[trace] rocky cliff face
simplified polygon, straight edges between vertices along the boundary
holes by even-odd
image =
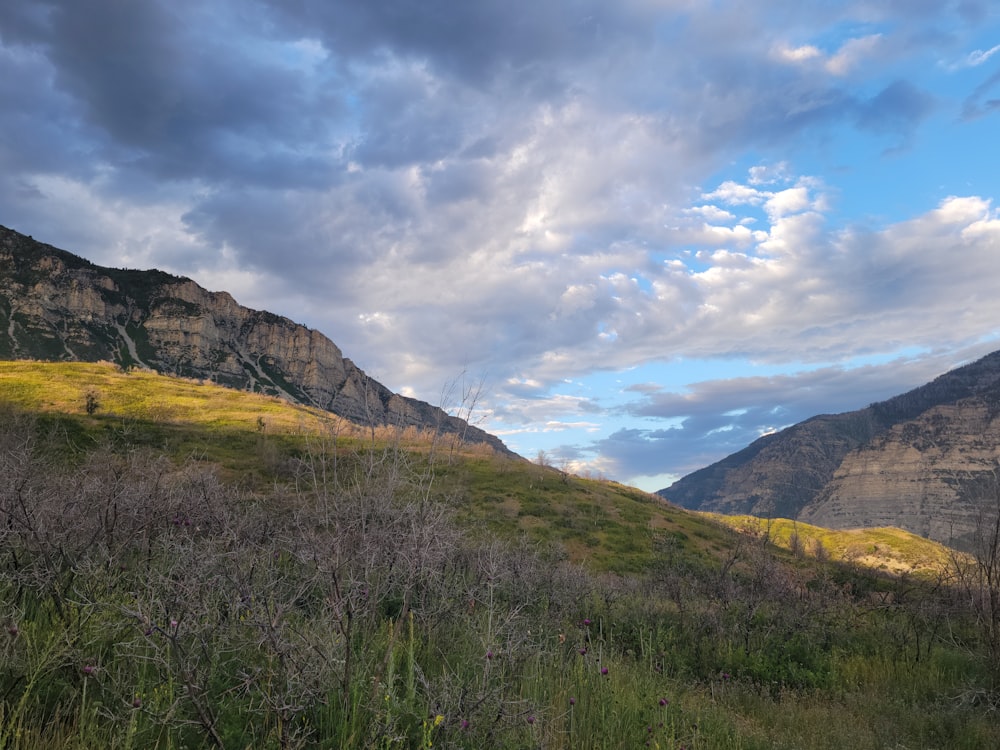
[[[750,514],[768,517],[795,518],[802,508],[825,486],[845,455],[868,440],[877,429],[871,414],[865,411],[842,415],[821,415],[777,433],[762,437],[743,450],[686,477],[659,493],[683,507],[729,514]]]
[[[967,547],[981,512],[997,511],[997,479],[995,469],[1000,458],[1000,417],[995,406],[981,396],[932,408],[915,419],[892,427],[865,445],[847,454],[829,481],[801,510],[798,518],[812,524],[835,528],[851,526],[896,526],[935,540],[961,547]]]
[[[896,526],[957,547],[966,546],[982,513],[997,510],[1000,497],[997,468],[1000,463],[1000,351],[904,394],[851,413],[819,416],[759,440],[738,453],[682,479],[658,494],[683,506],[694,509],[793,518],[828,527]]]
[[[144,367],[163,373],[209,380],[234,388],[266,393],[327,410],[362,424],[411,426],[461,435],[467,442],[488,444],[496,450],[510,453],[499,439],[427,403],[395,394],[357,368],[328,337],[283,317],[242,307],[226,292],[209,292],[192,281],[157,271],[138,271],[102,268],[70,254],[0,226],[0,359],[111,361],[126,367]]]

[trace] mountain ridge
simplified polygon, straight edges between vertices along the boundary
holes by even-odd
[[[458,435],[466,442],[487,444],[499,452],[513,455],[500,439],[433,405],[394,393],[360,369],[326,335],[274,313],[243,307],[227,292],[210,292],[192,280],[162,271],[106,268],[0,225],[0,358],[57,361],[110,361],[124,368],[143,367],[161,373],[209,380],[228,387],[279,396],[296,403],[317,407],[361,424],[410,426]]]
[[[855,411],[814,417],[758,439],[740,451],[684,477],[656,494],[686,508],[724,513],[791,518],[834,528],[893,525],[944,543],[967,545],[984,502],[994,500],[986,486],[1000,461],[1000,355],[998,351],[943,374],[923,386]]]

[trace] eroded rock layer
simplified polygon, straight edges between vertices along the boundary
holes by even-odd
[[[239,305],[227,292],[209,292],[191,280],[154,270],[142,271],[105,268],[0,226],[0,358],[81,361],[112,361],[124,367],[143,367],[167,374],[204,379],[234,388],[266,393],[323,409],[360,423],[422,428],[460,435],[469,443],[485,443],[502,452],[510,453],[499,439],[428,403],[395,394],[357,368],[329,338],[290,319]]]
[[[1000,509],[1000,351],[954,370],[917,389],[853,412],[818,416],[761,439],[717,463],[685,477],[657,494],[685,507],[699,510],[791,518],[831,528],[896,526],[957,547],[968,547],[980,519]]]

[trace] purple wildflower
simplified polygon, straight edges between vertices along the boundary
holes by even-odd
[[[659,705],[662,707],[666,706],[669,702],[668,699],[664,698],[660,698],[659,701]]]

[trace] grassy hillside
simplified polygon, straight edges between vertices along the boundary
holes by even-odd
[[[497,455],[481,446],[456,446],[452,437],[383,428],[372,430],[345,421],[333,415],[266,396],[231,390],[217,385],[137,370],[126,373],[113,364],[0,361],[0,393],[3,401],[32,412],[56,418],[93,441],[125,431],[131,441],[160,449],[179,462],[192,455],[217,464],[227,476],[269,482],[280,477],[288,456],[301,460],[315,453],[330,454],[333,445],[346,462],[354,460],[360,451],[399,445],[415,472],[433,470],[437,493],[451,505],[469,529],[484,529],[501,536],[562,545],[571,559],[605,570],[636,572],[649,568],[658,538],[671,537],[696,554],[723,550],[730,535],[709,520],[666,504],[659,497],[616,483],[568,476],[557,470]],[[94,405],[88,415],[88,395]]]
[[[233,390],[210,383],[170,377],[143,370],[124,371],[110,363],[64,363],[0,361],[0,394],[3,401],[29,411],[66,420],[92,439],[125,431],[132,441],[161,448],[177,461],[192,455],[217,463],[229,476],[274,478],[281,453],[301,456],[311,450],[329,450],[327,443],[337,443],[340,452],[350,455],[371,443],[373,432],[322,411],[292,404],[277,398]],[[437,443],[434,435],[380,428],[373,433],[378,445],[397,444],[408,450],[416,464],[426,471],[430,450],[438,451],[433,467],[443,497],[449,498],[466,524],[508,537],[523,535],[535,542],[552,542],[563,546],[571,559],[600,569],[636,573],[649,569],[658,540],[669,540],[695,554],[717,557],[726,554],[733,538],[717,526],[759,530],[760,521],[751,517],[689,512],[665,502],[658,496],[616,483],[568,476],[557,470],[498,456],[480,447],[456,448],[448,437]],[[942,546],[898,529],[829,530],[780,519],[769,522],[773,542],[788,549],[794,532],[804,551],[814,552],[818,541],[829,557],[894,572],[939,571],[948,563],[948,552]]]
[[[739,533],[714,517],[681,511],[631,487],[563,475],[555,470],[461,446],[433,435],[353,426],[276,400],[104,365],[0,363],[0,649],[0,747],[7,748],[779,748],[991,748],[999,746],[1000,662],[965,581],[920,541],[887,529],[848,535],[782,522],[739,521]],[[895,577],[888,559],[903,561],[922,576]]]
[[[942,545],[898,528],[871,528],[840,530],[827,529],[787,519],[764,519],[748,516],[730,516],[718,514],[705,514],[721,523],[738,530],[751,530],[768,533],[773,544],[794,553],[851,564],[896,575],[913,574],[929,577],[940,575],[951,564],[954,553]]]
[[[97,399],[92,414],[99,418],[114,418],[161,424],[179,424],[214,429],[236,428],[256,430],[259,418],[264,419],[268,429],[291,433],[300,429],[315,430],[330,419],[330,415],[273,398],[251,394],[193,380],[166,377],[147,370],[136,369],[125,372],[112,363],[62,363],[23,361],[1,361],[0,366],[0,391],[5,401],[27,409],[45,413],[78,416],[86,414],[88,394]]]

